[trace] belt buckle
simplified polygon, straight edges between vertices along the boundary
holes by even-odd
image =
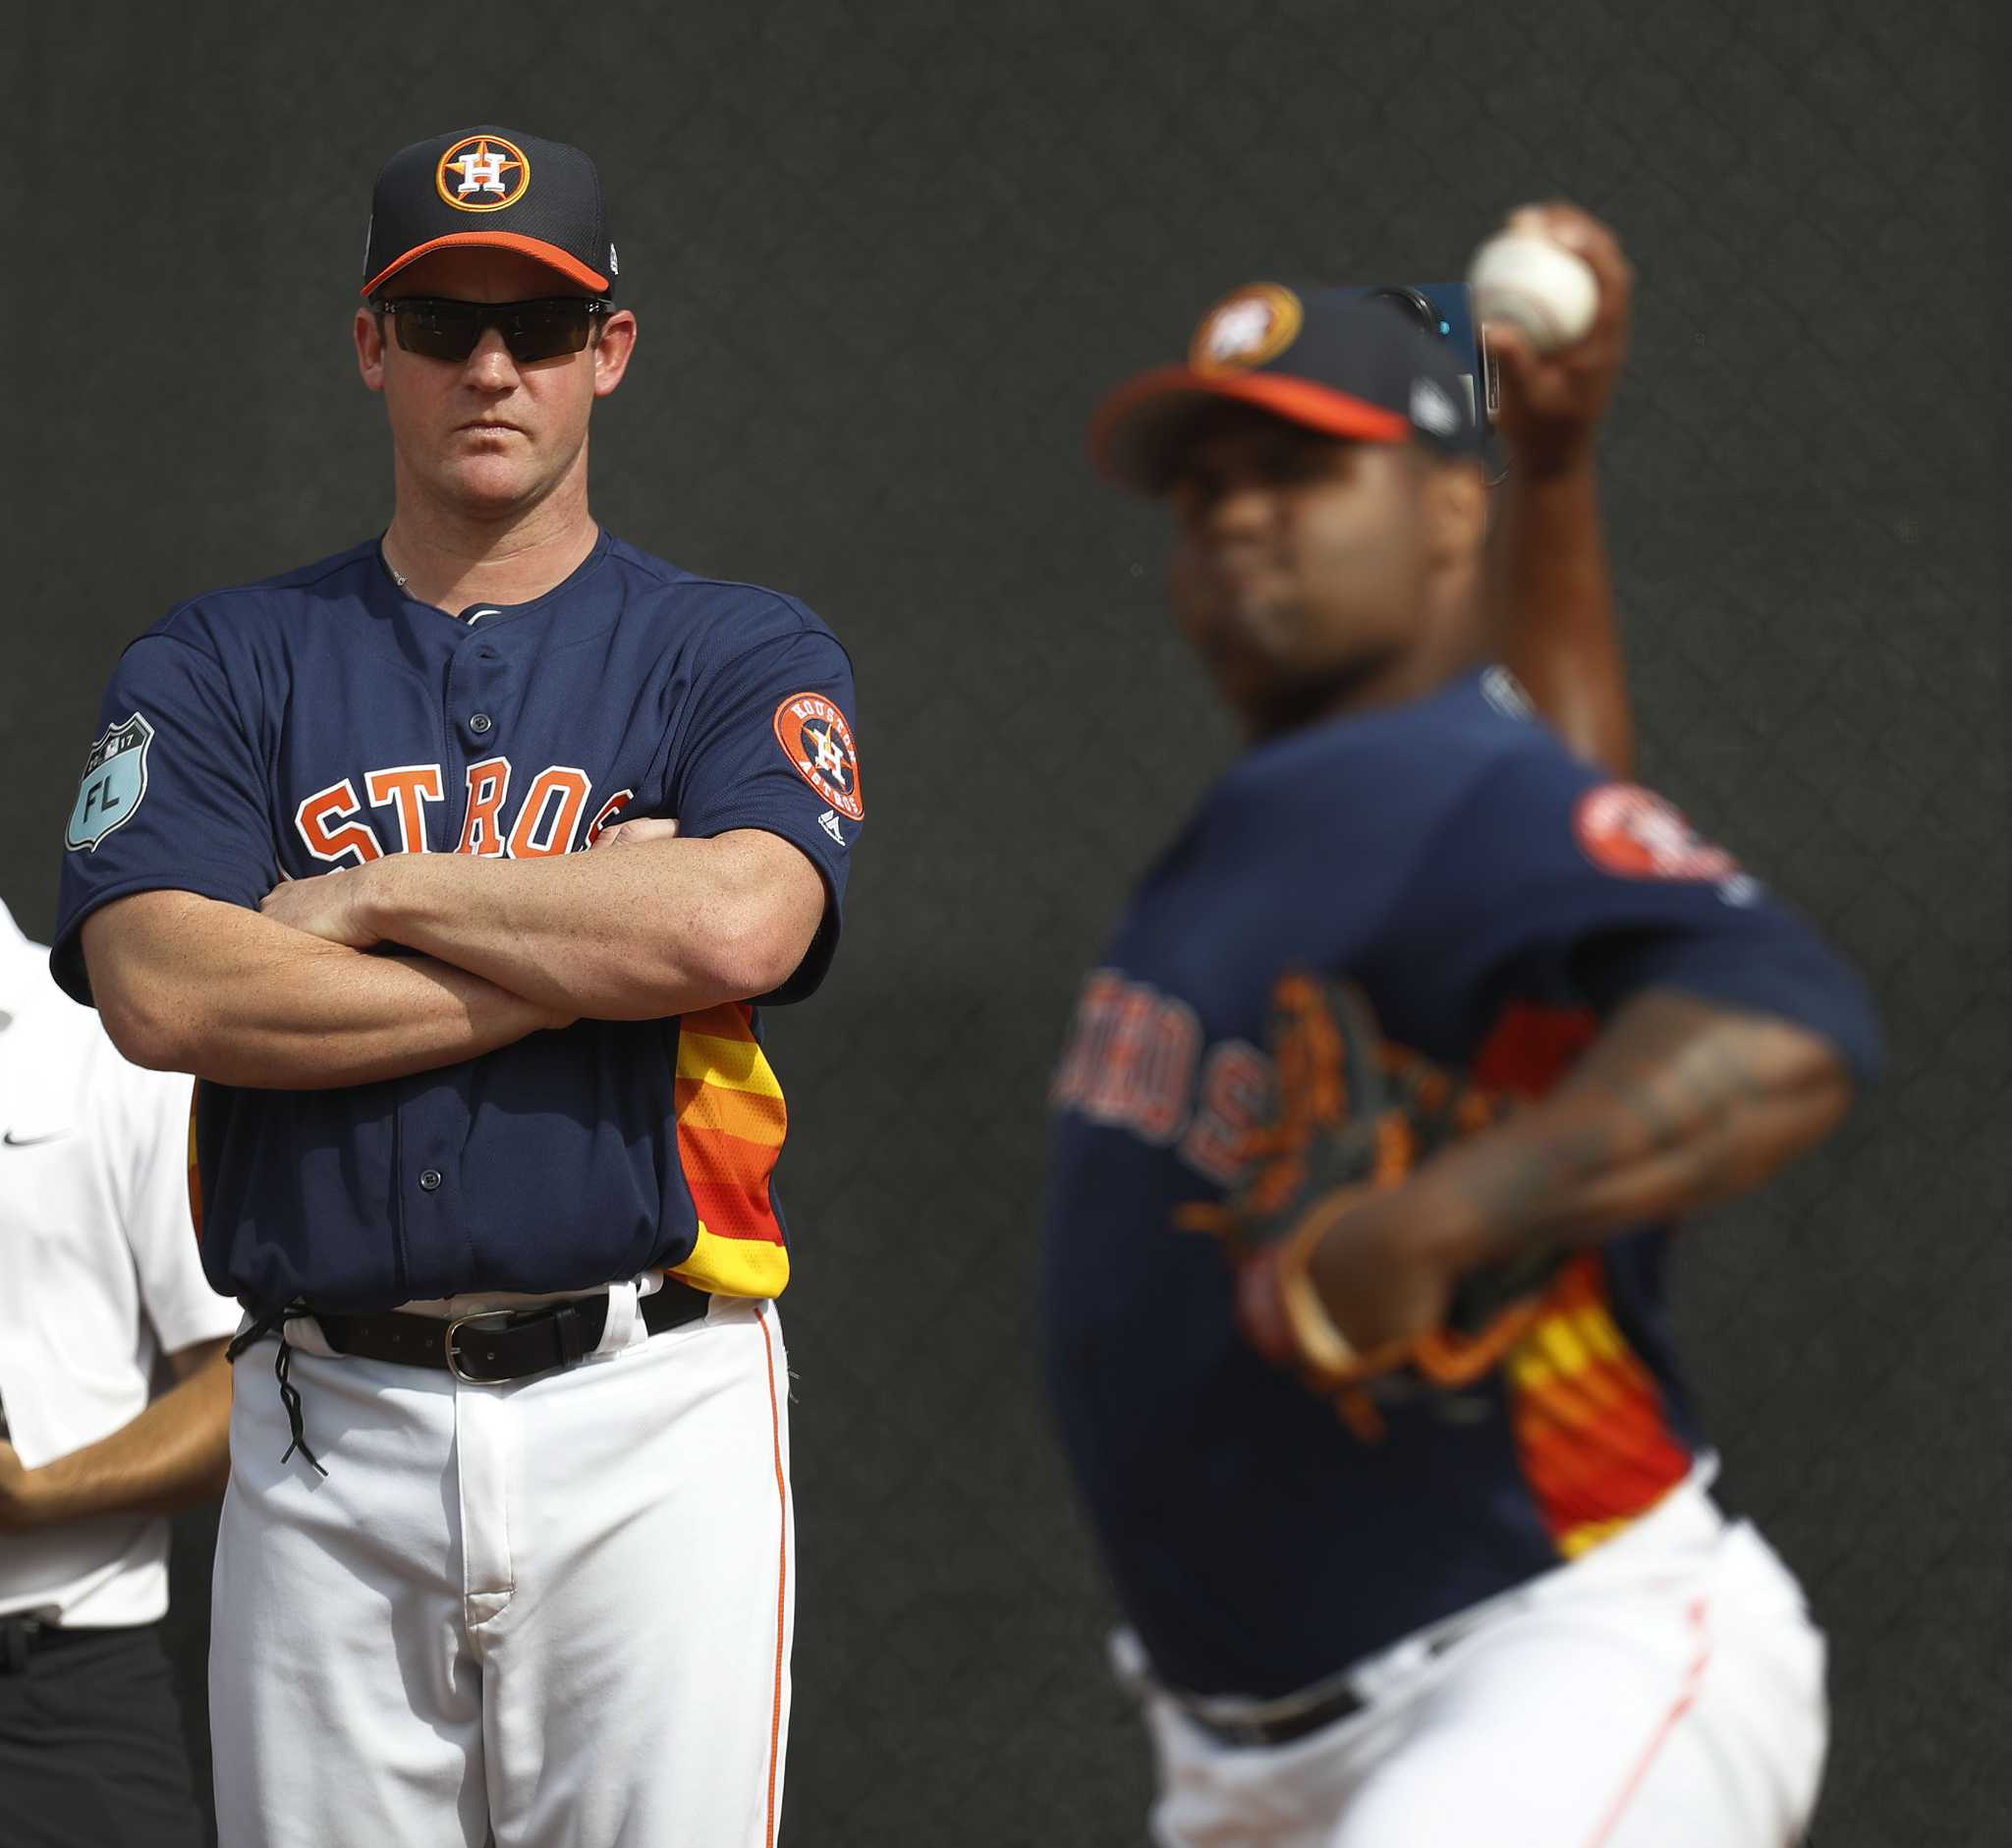
[[[470,1384],[487,1384],[508,1383],[513,1375],[484,1376],[464,1370],[457,1348],[457,1337],[461,1329],[473,1323],[497,1323],[506,1328],[514,1324],[517,1318],[515,1313],[508,1310],[473,1313],[450,1320],[444,1332],[444,1347],[447,1369],[457,1381]]]

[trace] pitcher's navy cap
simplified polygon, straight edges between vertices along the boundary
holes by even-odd
[[[1090,432],[1092,459],[1105,474],[1149,495],[1165,491],[1171,463],[1201,415],[1223,401],[1241,403],[1333,437],[1372,443],[1421,442],[1449,456],[1480,456],[1483,445],[1472,409],[1472,393],[1450,349],[1389,302],[1345,290],[1302,291],[1273,282],[1241,287],[1210,309],[1198,327],[1187,364],[1156,368],[1120,387],[1099,406]]]
[[[489,127],[450,133],[404,147],[387,161],[374,184],[362,294],[369,298],[403,267],[431,251],[465,245],[511,249],[538,259],[581,287],[611,296],[618,267],[593,160],[577,148],[511,130]]]

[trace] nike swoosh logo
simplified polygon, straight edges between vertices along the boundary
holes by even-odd
[[[25,1148],[47,1143],[67,1137],[71,1132],[67,1130],[60,1130],[40,1135],[20,1136],[10,1129],[0,1136],[0,1143],[12,1148]]]

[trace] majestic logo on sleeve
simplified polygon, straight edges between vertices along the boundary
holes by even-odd
[[[1724,850],[1700,838],[1679,811],[1653,792],[1636,785],[1608,784],[1586,792],[1575,812],[1575,832],[1582,851],[1598,868],[1617,876],[1715,883],[1733,878],[1739,870],[1736,861]]]
[[[147,752],[154,735],[153,727],[137,712],[124,721],[110,727],[91,745],[74,808],[66,828],[66,846],[72,851],[94,850],[108,835],[129,820],[145,796],[147,785]]]
[[[807,692],[790,696],[778,706],[774,720],[775,737],[793,765],[816,793],[840,814],[858,822],[864,818],[859,763],[849,724],[840,709],[822,695]]]
[[[529,160],[513,142],[496,135],[477,135],[458,140],[443,153],[436,169],[436,187],[442,198],[460,210],[481,212],[498,210],[516,202],[527,191],[531,172]]]
[[[1508,668],[1497,664],[1486,669],[1481,678],[1480,690],[1488,703],[1504,716],[1521,721],[1531,721],[1536,713],[1527,693]]]

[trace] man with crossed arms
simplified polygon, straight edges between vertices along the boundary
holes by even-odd
[[[773,1307],[790,1265],[769,1180],[787,1122],[754,1004],[808,996],[829,967],[861,807],[849,660],[830,631],[797,599],[687,573],[604,533],[587,507],[588,414],[623,382],[636,343],[592,161],[565,144],[488,127],[414,143],[378,176],[355,340],[358,366],[390,420],[397,507],[385,534],[297,573],[192,600],[129,648],[114,675],[71,819],[55,973],[140,1063],[196,1072],[207,1274],[251,1312],[233,1353],[272,1353],[279,1391],[239,1378],[210,1662],[220,1827],[225,1844],[584,1843],[598,1848],[767,1848],[778,1824],[794,1589],[784,1354]]]

